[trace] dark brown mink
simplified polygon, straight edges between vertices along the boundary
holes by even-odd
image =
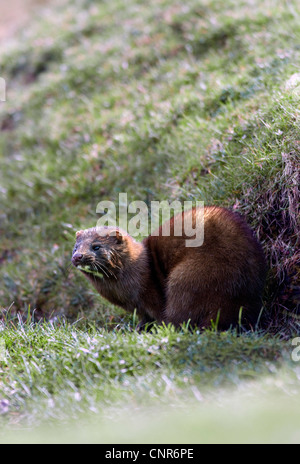
[[[139,329],[153,321],[171,323],[177,327],[185,322],[201,328],[210,327],[213,321],[221,331],[241,324],[250,328],[255,326],[261,312],[263,291],[266,272],[266,265],[263,251],[253,232],[240,215],[222,207],[204,207],[204,240],[201,246],[191,247],[186,245],[191,238],[183,232],[180,237],[175,231],[179,221],[190,219],[195,228],[200,209],[195,209],[177,215],[159,228],[157,232],[138,242],[124,231],[114,227],[94,228],[78,232],[72,259],[73,265],[79,268],[102,296],[111,302],[131,312],[136,311],[140,319]],[[162,234],[167,225],[171,231],[168,237]]]

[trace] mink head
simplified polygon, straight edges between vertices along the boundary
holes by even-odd
[[[128,236],[125,232],[113,227],[100,227],[77,232],[76,237],[76,243],[73,251],[72,260],[72,264],[84,273],[99,274],[104,278],[116,277],[116,276],[122,267],[122,258],[127,251],[127,244]]]

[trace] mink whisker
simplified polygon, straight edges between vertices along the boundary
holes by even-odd
[[[106,269],[102,266],[101,265],[98,260],[97,262],[96,260],[95,265],[95,266],[97,270],[98,271],[105,274],[107,278],[108,277],[109,279],[109,274],[106,273],[110,271]]]

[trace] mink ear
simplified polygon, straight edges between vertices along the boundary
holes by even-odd
[[[123,236],[118,229],[117,231],[116,229],[116,236],[118,243],[121,243],[123,240]]]
[[[77,232],[76,233],[76,237],[77,239],[81,237],[84,231],[82,230]]]
[[[123,241],[123,236],[121,232],[117,229],[116,229],[114,230],[110,233],[111,238],[112,237],[115,237],[117,242],[120,243]]]

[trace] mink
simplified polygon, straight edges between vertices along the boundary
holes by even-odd
[[[188,241],[194,239],[182,229],[182,234],[178,235],[178,224],[188,219],[195,227],[200,212],[197,208],[178,214],[139,243],[126,232],[116,227],[98,227],[77,232],[76,242],[72,259],[73,265],[81,270],[102,297],[130,312],[136,312],[140,319],[138,328],[142,328],[154,321],[167,324],[171,323],[177,327],[185,323],[202,328],[210,327],[213,322],[218,329],[224,330],[241,325],[250,328],[255,326],[261,313],[263,292],[266,274],[266,263],[262,247],[242,216],[225,208],[208,206],[204,208],[204,241],[197,246],[187,246]],[[163,232],[169,228],[169,235]]]

